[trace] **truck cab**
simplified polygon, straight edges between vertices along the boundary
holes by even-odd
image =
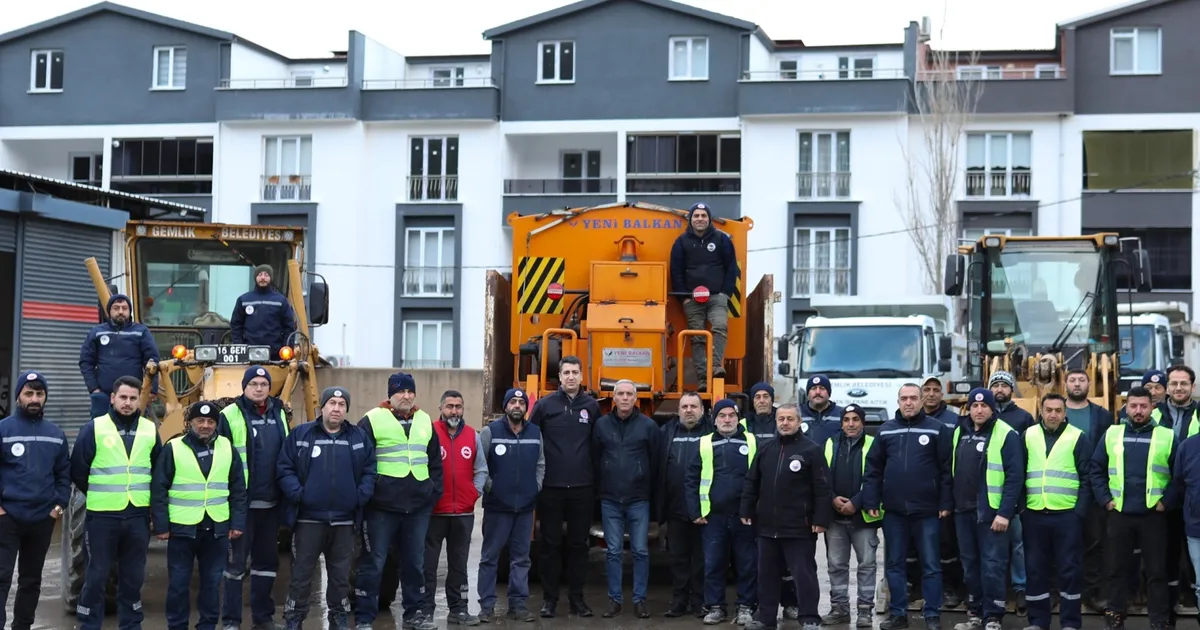
[[[1176,355],[1170,321],[1165,315],[1154,313],[1119,317],[1121,345],[1120,365],[1120,391],[1122,395],[1128,392],[1129,388],[1140,383],[1144,373],[1150,370],[1166,371],[1175,361]]]

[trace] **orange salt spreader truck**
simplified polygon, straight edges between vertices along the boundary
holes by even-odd
[[[672,246],[688,226],[687,211],[637,202],[630,202],[561,210],[533,215],[509,214],[513,246],[512,275],[489,269],[487,276],[484,399],[488,419],[503,414],[501,398],[508,387],[524,388],[533,402],[557,389],[558,362],[565,355],[579,357],[583,375],[582,387],[598,399],[602,412],[611,411],[613,387],[621,378],[635,382],[640,410],[661,424],[675,414],[682,392],[698,390],[692,363],[692,339],[701,338],[711,359],[712,338],[710,330],[689,330],[682,306],[685,297],[703,301],[719,287],[697,288],[694,295],[671,292],[669,263]],[[705,377],[705,391],[700,393],[707,409],[724,396],[735,400],[744,414],[749,402],[746,393],[754,383],[773,379],[773,312],[776,301],[772,274],[763,275],[748,293],[747,236],[754,223],[749,217],[725,219],[714,217],[712,226],[731,236],[741,274],[730,300],[724,378],[714,378],[710,359]],[[594,525],[592,540],[602,543],[602,532]]]

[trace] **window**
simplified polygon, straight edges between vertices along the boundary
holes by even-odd
[[[741,154],[740,135],[706,133],[702,134],[657,135],[629,135],[627,145],[627,191],[631,193],[740,193],[740,163]]]
[[[406,228],[404,283],[404,295],[412,297],[446,297],[454,295],[454,273],[455,237],[453,228],[447,227]]]
[[[314,73],[310,72],[294,72],[291,74],[292,78],[293,87],[313,87],[314,81]]]
[[[158,47],[154,49],[153,89],[184,89],[186,84],[186,73],[187,57],[186,48],[181,46],[172,47]]]
[[[112,189],[134,194],[153,195],[212,195],[213,171],[213,138],[200,138],[140,139],[117,139],[112,150],[111,179],[110,185]]]
[[[793,297],[809,297],[813,295],[849,295],[851,274],[851,243],[849,227],[819,228],[802,228],[795,228],[795,243],[793,269]]]
[[[874,66],[874,57],[863,57],[843,56],[838,58],[839,79],[856,78],[854,79],[872,78]]]
[[[565,194],[589,193],[596,194],[601,192],[600,176],[601,172],[601,151],[595,150],[569,150],[562,153],[562,182],[561,191]]]
[[[958,80],[1000,80],[1003,76],[1003,69],[999,66],[984,66],[980,65],[972,66],[958,66],[956,69],[956,76]]]
[[[539,43],[538,72],[538,83],[573,83],[575,79],[574,74],[575,68],[574,41],[557,41]]]
[[[846,198],[850,196],[850,133],[847,131],[801,132],[799,136],[799,147],[798,188],[797,197],[801,199]]]
[[[966,197],[1002,197],[1027,196],[1031,194],[1031,133],[973,133],[967,135]]]
[[[1121,237],[1139,237],[1143,248],[1147,251],[1150,261],[1150,267],[1153,271],[1153,287],[1155,291],[1165,290],[1192,291],[1192,228],[1100,228],[1084,227],[1084,233],[1115,232]],[[1124,265],[1117,265],[1115,269],[1117,277],[1117,287],[1123,289],[1129,287],[1128,268]],[[1126,296],[1120,295],[1119,302],[1124,303]]]
[[[70,181],[99,187],[102,183],[103,175],[103,154],[79,153],[70,154]]]
[[[1155,130],[1151,131],[1083,131],[1083,190],[1130,189],[1155,190],[1191,190],[1193,186],[1193,130]]]
[[[436,68],[432,69],[433,87],[461,87],[464,85],[465,67],[453,67],[451,68]]]
[[[403,367],[410,368],[450,368],[453,363],[453,325],[451,321],[427,321],[409,320],[404,322]]]
[[[1032,230],[1028,228],[964,228],[962,231],[963,239],[969,240],[973,242],[987,235],[1020,236],[1032,236]],[[963,222],[969,224],[971,220],[969,217],[964,217]]]
[[[779,63],[779,78],[785,80],[795,80],[798,76],[798,62],[795,60],[781,60]]]
[[[1137,27],[1139,28],[1115,28],[1110,31],[1110,75],[1141,75],[1161,73],[1161,29],[1155,28]]]
[[[57,92],[63,90],[64,55],[63,51],[49,50],[33,51],[31,59],[30,91],[37,92]]]
[[[265,138],[263,189],[263,201],[311,201],[312,147],[312,136],[300,136],[298,137],[269,137]]]
[[[1038,64],[1035,68],[1035,77],[1038,79],[1048,79],[1059,78],[1061,74],[1060,66],[1056,64]]]
[[[679,38],[671,38],[669,51],[670,61],[670,80],[708,80],[708,39],[704,37],[681,37]]]
[[[459,148],[459,137],[411,137],[410,173],[409,178],[409,200],[457,201]]]

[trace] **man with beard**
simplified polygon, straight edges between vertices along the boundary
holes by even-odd
[[[1166,371],[1166,400],[1156,406],[1151,413],[1152,421],[1172,430],[1175,444],[1179,445],[1200,431],[1200,414],[1193,399],[1195,372],[1187,365],[1176,365]],[[1182,508],[1177,504],[1167,511],[1167,577],[1171,610],[1169,625],[1174,627],[1176,618],[1174,606],[1179,600],[1181,579],[1187,584],[1193,584],[1190,562],[1184,562],[1186,538]]]
[[[402,593],[403,625],[406,630],[434,630],[436,624],[425,614],[424,547],[433,506],[440,500],[444,489],[440,441],[429,415],[415,405],[416,385],[412,375],[400,372],[390,376],[387,385],[388,401],[368,412],[358,423],[375,449],[377,462],[376,487],[365,513],[363,540],[364,549],[357,574],[355,615],[358,628],[369,628],[378,614],[381,576],[390,550],[395,546]]]
[[[159,352],[152,334],[145,325],[131,320],[131,303],[127,295],[115,294],[109,299],[106,309],[110,321],[93,326],[80,349],[79,366],[86,386],[90,394],[91,406],[89,417],[96,417],[107,413],[110,407],[111,388],[118,378],[128,375],[142,381],[145,369],[159,360]],[[151,378],[151,396],[157,391],[157,375]]]
[[[468,591],[467,563],[474,524],[474,510],[488,477],[487,465],[479,435],[474,428],[463,423],[464,398],[457,390],[447,390],[442,395],[440,403],[440,419],[433,424],[439,440],[443,469],[443,494],[433,508],[425,543],[424,575],[425,579],[425,615],[432,619],[434,615],[438,565],[444,542],[447,552],[448,568],[445,580],[445,590],[449,612],[447,622],[452,625],[478,625],[479,619],[469,614],[465,595]]]
[[[288,339],[296,330],[295,315],[286,297],[272,286],[273,270],[269,265],[261,264],[254,268],[255,288],[237,298],[230,320],[232,342],[236,344],[265,345],[271,347],[271,358],[277,358],[280,349],[288,343]]]
[[[198,401],[187,410],[185,435],[169,440],[155,468],[151,495],[154,531],[158,539],[167,541],[168,592],[165,604],[168,627],[186,629],[191,615],[190,607],[192,575],[198,564],[197,628],[214,628],[219,620],[220,583],[226,564],[229,541],[240,537],[245,529],[247,497],[240,457],[227,438],[217,434],[219,413],[216,404],[210,401]]]
[[[1110,411],[1089,401],[1091,386],[1088,371],[1081,369],[1073,369],[1067,372],[1065,383],[1066,395],[1066,418],[1069,425],[1083,432],[1090,450],[1102,439],[1107,428],[1113,424],[1113,417]],[[1103,582],[1105,526],[1107,510],[1087,510],[1083,527],[1084,560],[1082,582],[1082,603],[1098,613],[1104,611]],[[1132,579],[1135,590],[1140,579]]]
[[[97,417],[81,427],[76,437],[71,457],[71,481],[86,497],[85,535],[89,554],[85,580],[76,611],[81,630],[100,630],[105,614],[105,592],[113,563],[118,565],[117,605],[119,625],[123,628],[138,628],[144,617],[141,598],[150,530],[149,526],[152,473],[162,449],[157,427],[153,421],[141,416],[138,407],[141,396],[142,379],[124,375],[114,383],[109,413]]]
[[[963,578],[963,568],[960,562],[954,517],[941,519],[940,546],[941,563],[943,572],[944,606],[956,609],[962,602],[965,586]],[[923,408],[926,415],[940,421],[951,431],[957,428],[961,419],[958,409],[950,409],[944,401],[944,391],[942,382],[938,377],[929,376],[922,385],[922,396]],[[916,586],[920,584],[920,566],[916,553],[910,553],[907,566],[909,584]],[[910,591],[910,600],[918,593]]]
[[[508,549],[510,564],[507,593],[508,601],[507,619],[530,623],[538,618],[527,608],[531,540],[533,529],[533,512],[544,477],[545,461],[539,426],[530,425],[526,419],[528,400],[523,389],[508,389],[504,397],[505,416],[491,422],[480,432],[481,448],[487,459],[488,477],[484,495],[483,540],[477,580],[482,622],[491,624],[495,617],[496,586],[498,563],[502,551]]]
[[[824,375],[817,375],[807,379],[807,401],[799,407],[802,425],[801,429],[804,434],[819,445],[823,445],[828,439],[836,437],[841,431],[841,417],[844,409],[831,401],[831,381]]]
[[[1036,424],[1032,414],[1016,405],[1012,400],[1016,385],[1015,377],[1008,371],[995,371],[989,380],[989,388],[994,396],[999,418],[1011,427],[1019,435],[1023,435],[1026,429]],[[1023,525],[1019,513],[1012,520],[1008,527],[1010,542],[1010,573],[1012,586],[1016,601],[1016,614],[1024,617],[1027,611],[1025,559]]]
[[[37,371],[26,371],[15,380],[15,411],[0,422],[0,496],[4,497],[0,511],[0,598],[7,602],[15,567],[18,571],[18,585],[13,612],[13,629],[29,629],[33,624],[41,590],[42,571],[57,519],[61,516],[70,496],[69,450],[63,430],[43,416],[48,393],[45,377]],[[0,606],[0,628],[5,627],[5,610]]]
[[[725,377],[723,361],[727,338],[728,302],[735,291],[740,272],[735,249],[729,236],[712,226],[710,210],[704,202],[691,205],[688,215],[688,228],[674,242],[670,255],[671,292],[692,294],[697,287],[704,287],[710,292],[707,301],[700,302],[691,297],[684,298],[683,307],[689,329],[702,330],[711,323],[712,343],[712,377]],[[705,340],[698,336],[692,338],[693,363],[699,390],[704,391],[707,385],[707,353]]]
[[[664,491],[656,494],[656,511],[660,528],[665,525],[671,559],[672,585],[672,600],[665,617],[676,618],[689,613],[703,617],[703,592],[704,570],[703,528],[690,519],[685,487],[688,470],[700,457],[699,444],[702,437],[713,432],[712,422],[704,415],[702,399],[694,392],[686,392],[679,398],[679,415],[662,425],[661,451],[658,460],[660,469],[657,473],[658,478],[665,481]]]

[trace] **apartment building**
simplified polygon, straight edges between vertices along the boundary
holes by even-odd
[[[940,71],[983,86],[959,148],[956,202],[964,238],[989,232],[1059,234],[1106,229],[1143,237],[1156,270],[1156,298],[1195,302],[1191,287],[1194,141],[1200,93],[1183,69],[1190,50],[1184,30],[1200,22],[1200,0],[1149,0],[1056,26],[1052,50],[958,52],[954,68],[935,66],[926,24],[909,23],[892,43],[819,46],[770,38],[763,26],[667,0],[586,0],[487,30],[490,55],[407,57],[352,31],[345,50],[320,59],[288,59],[236,35],[106,3],[0,36],[0,77],[23,77],[0,82],[0,166],[178,200],[205,208],[210,221],[304,225],[312,230],[307,265],[333,288],[332,322],[316,334],[322,350],[360,366],[481,366],[485,270],[510,271],[512,244],[504,222],[508,214],[636,199],[682,208],[702,199],[721,216],[751,216],[749,283],[770,272],[785,299],[776,312],[777,331],[809,315],[814,294],[886,296],[922,291],[921,272],[901,206],[908,182],[907,164],[920,159],[926,127],[913,96]],[[119,60],[99,67],[100,51]]]

